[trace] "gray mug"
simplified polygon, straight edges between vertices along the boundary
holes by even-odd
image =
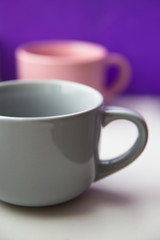
[[[111,174],[123,168],[135,160],[143,150],[146,144],[147,138],[147,127],[142,117],[138,114],[130,110],[119,107],[104,107],[102,95],[96,90],[84,85],[77,83],[59,80],[31,81],[15,81],[0,83],[0,200],[6,202],[18,205],[27,206],[44,206],[56,204],[67,201],[76,197],[85,191],[91,183]],[[119,119],[125,119],[134,123],[138,130],[138,136],[135,143],[127,152],[120,156],[110,160],[103,161],[99,159],[98,146],[101,126],[105,126],[112,121]]]

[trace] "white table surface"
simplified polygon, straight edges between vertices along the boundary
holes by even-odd
[[[113,240],[160,240],[160,98],[155,98],[147,96],[143,97],[134,97],[126,96],[115,100],[115,104],[129,107],[140,112],[145,117],[149,130],[149,140],[146,148],[139,158],[133,163],[124,169],[98,182],[92,184],[85,194],[74,200],[67,203],[51,207],[41,208],[28,208],[12,206],[4,203],[0,203],[0,240],[49,240],[53,239],[60,240],[104,240],[108,239]],[[105,128],[102,135],[101,144],[101,158],[109,157],[116,155],[124,151],[131,143],[136,136],[135,128],[127,122],[117,121]]]

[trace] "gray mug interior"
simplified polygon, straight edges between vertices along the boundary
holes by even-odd
[[[44,117],[59,116],[71,114],[76,114],[81,112],[88,111],[99,106],[103,100],[101,94],[95,90],[89,87],[79,84],[66,81],[59,80],[32,81],[24,81],[19,80],[15,81],[9,81],[6,83],[1,83],[0,88],[0,115],[2,116],[23,118]]]

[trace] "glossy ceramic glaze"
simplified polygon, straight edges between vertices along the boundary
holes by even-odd
[[[147,129],[144,120],[137,114],[126,109],[110,107],[104,110],[103,99],[100,93],[89,87],[74,83],[58,80],[52,81],[11,81],[0,84],[0,184],[0,200],[18,205],[29,206],[45,206],[64,202],[76,197],[86,190],[92,182],[110,174],[124,167],[134,160],[142,151],[146,143],[147,137]],[[128,152],[121,156],[110,161],[100,161],[98,157],[98,144],[101,126],[107,124],[116,119],[127,119],[135,123],[138,128],[139,135],[137,140],[133,147]]]
[[[106,100],[108,100],[115,95],[123,91],[128,85],[130,78],[130,65],[125,57],[117,53],[109,53],[106,48],[98,44],[80,41],[72,41],[70,40],[66,41],[43,41],[39,42],[27,43],[17,48],[16,53],[17,77],[21,79],[46,79],[44,78],[52,79],[54,78],[67,80],[77,82],[88,85],[96,89],[101,92]],[[107,87],[108,77],[106,79],[106,73],[111,65],[118,67],[118,75],[111,87]]]

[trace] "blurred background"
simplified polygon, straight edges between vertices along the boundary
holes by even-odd
[[[108,48],[109,51],[122,53],[127,57],[131,64],[132,68],[132,77],[131,82],[125,93],[128,94],[151,94],[155,95],[160,94],[160,85],[159,81],[160,77],[160,46],[160,31],[159,27],[160,19],[160,1],[156,0],[136,0],[132,1],[124,0],[86,0],[38,0],[13,0],[0,0],[0,72],[2,81],[16,78],[15,71],[15,65],[14,52],[16,47],[23,43],[38,40],[71,39],[89,41],[101,44]],[[110,82],[115,77],[112,70],[110,76]]]
[[[16,207],[10,207],[1,203],[0,212],[0,231],[1,239],[31,239],[33,235],[35,239],[52,239],[58,232],[63,238],[74,239],[92,239],[97,239],[101,233],[102,239],[160,240],[160,161],[159,135],[160,129],[160,100],[151,96],[160,96],[160,0],[46,0],[0,0],[0,79],[4,81],[16,78],[14,50],[21,44],[32,41],[65,39],[82,40],[101,44],[106,47],[109,51],[121,53],[127,57],[132,67],[132,75],[130,84],[124,93],[125,97],[115,105],[129,107],[138,111],[146,118],[149,129],[149,141],[146,150],[139,160],[130,167],[114,175],[103,182],[98,183],[85,195],[77,202],[55,208],[30,210]],[[111,125],[111,128],[107,127],[102,136],[103,148],[102,157],[106,158],[106,153],[117,153],[116,150],[126,150],[134,135],[134,128],[127,128],[126,123],[115,123],[121,124],[119,129],[114,127],[120,125]],[[111,84],[116,74],[115,69],[111,69],[109,77]],[[85,229],[79,235],[79,228]],[[88,228],[90,224],[92,231]]]

